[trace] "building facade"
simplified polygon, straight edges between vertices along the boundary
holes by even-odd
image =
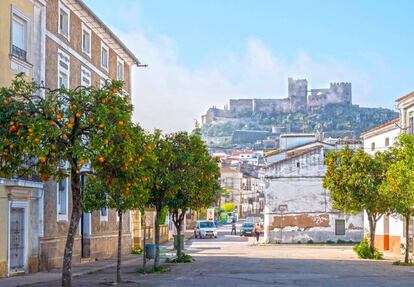
[[[34,272],[38,271],[39,253],[39,239],[43,234],[43,208],[44,192],[43,185],[40,180],[34,177],[15,177],[10,180],[0,179],[0,277],[17,275],[21,273]],[[0,86],[10,86],[11,82],[17,73],[24,73],[28,80],[33,79],[39,83],[44,80],[44,34],[46,1],[40,0],[5,0],[0,2]]]
[[[225,196],[220,199],[220,204],[221,206],[229,201],[235,205],[237,213],[239,217],[241,216],[242,204],[242,182],[243,176],[241,172],[235,168],[231,167],[220,167],[220,171],[221,175],[220,179],[221,185],[227,192],[226,196]]]
[[[325,154],[330,150],[334,150],[336,146],[320,142],[313,142],[291,149],[273,153],[268,157],[268,164],[259,170],[259,177],[264,183],[265,206],[264,211],[264,241],[275,243],[291,243],[322,242],[344,240],[360,241],[363,237],[363,214],[354,215],[346,214],[334,209],[328,190],[323,188],[323,177],[326,171],[324,163]]]
[[[377,152],[382,152],[387,150],[398,142],[398,136],[403,133],[414,134],[414,93],[410,93],[397,99],[396,103],[400,116],[393,120],[363,133],[362,136],[364,143],[364,150],[373,155]],[[405,249],[406,236],[405,229],[405,222],[403,221],[396,215],[390,214],[392,215],[383,215],[377,223],[375,238],[375,247],[381,250],[388,251],[399,254]],[[413,252],[413,242],[414,222],[412,221],[409,226],[409,230],[411,238],[409,238],[410,244],[410,251]],[[365,228],[368,233],[369,228],[368,222],[366,219]]]
[[[47,4],[45,78],[45,87],[52,88],[64,87],[72,89],[81,86],[103,86],[106,80],[123,80],[125,93],[131,94],[131,67],[139,63],[136,58],[117,37],[81,0],[49,0]],[[49,182],[45,184],[44,214],[45,222],[44,235],[40,240],[40,269],[46,269],[61,267],[64,248],[70,219],[71,201],[70,179],[66,178],[60,182]],[[75,239],[73,255],[73,260],[75,264],[80,262],[108,258],[116,255],[118,219],[115,211],[105,208],[98,211],[82,214],[79,233]],[[131,226],[130,213],[126,212],[123,219],[123,253],[128,254],[131,249]]]

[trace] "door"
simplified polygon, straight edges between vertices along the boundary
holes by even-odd
[[[84,258],[89,258],[90,256],[90,246],[91,226],[91,213],[83,213],[81,219],[81,257]]]
[[[10,216],[10,272],[24,272],[25,266],[24,258],[25,250],[25,221],[24,223],[25,217],[25,212],[24,208],[13,207],[12,206]]]

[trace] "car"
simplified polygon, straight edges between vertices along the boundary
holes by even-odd
[[[240,236],[252,236],[254,232],[255,226],[255,224],[251,222],[246,222],[242,224],[240,231]]]
[[[216,226],[213,221],[207,220],[200,220],[199,222],[198,220],[194,231],[194,237],[197,238],[204,238],[208,237],[213,238],[211,237],[217,238],[217,230]]]

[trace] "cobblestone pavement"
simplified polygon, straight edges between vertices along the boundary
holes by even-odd
[[[156,274],[136,274],[137,264],[131,261],[123,267],[123,279],[129,281],[121,286],[235,286],[239,287],[254,286],[281,286],[285,287],[296,286],[302,287],[309,286],[336,286],[414,286],[414,268],[393,266],[392,260],[374,261],[368,261],[357,259],[353,253],[351,246],[285,245],[279,245],[257,246],[249,244],[248,239],[230,235],[229,228],[220,228],[219,239],[193,239],[187,243],[186,252],[192,255],[196,259],[195,263],[171,265],[171,272]],[[115,276],[115,268],[111,267],[74,278],[74,286],[104,286],[113,280]],[[33,284],[29,286],[59,286],[59,281],[51,281],[46,283]]]

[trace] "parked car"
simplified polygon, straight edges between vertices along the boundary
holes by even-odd
[[[254,232],[255,224],[251,222],[246,222],[242,224],[240,231],[240,236],[252,236]]]
[[[194,231],[194,236],[195,238],[199,238],[212,237],[217,238],[217,230],[216,226],[213,221],[205,220],[200,220],[199,222],[198,220]]]

